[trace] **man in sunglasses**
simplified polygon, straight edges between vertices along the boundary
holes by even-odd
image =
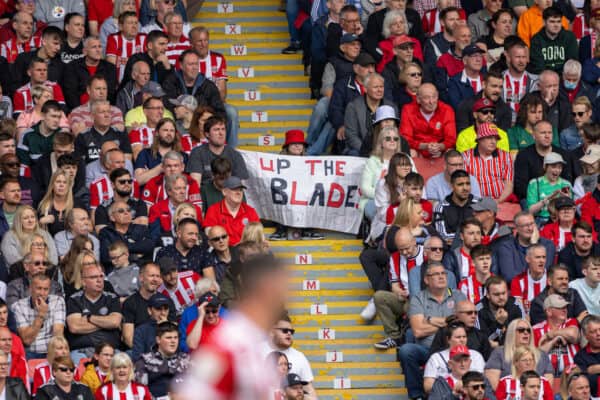
[[[489,386],[485,377],[482,373],[474,371],[469,371],[462,376],[463,399],[468,400],[483,400],[488,397],[491,398],[490,394],[485,392]]]
[[[166,31],[167,28],[165,18],[168,14],[176,12],[175,9],[177,5],[177,0],[156,0],[154,3],[156,7],[156,15],[154,19],[150,20],[150,22],[146,24],[142,27],[142,32],[147,34],[155,30]],[[183,33],[187,38],[192,27],[186,21],[183,25]],[[183,20],[187,19],[185,15],[179,15]]]
[[[25,272],[25,276],[13,280],[8,283],[6,294],[6,301],[9,306],[10,307],[19,300],[24,299],[30,296],[30,291],[31,279],[34,275],[46,272],[50,264],[46,256],[40,253],[27,253],[23,259],[23,267]],[[63,297],[63,290],[59,283],[51,279],[50,294]]]
[[[36,399],[45,400],[57,399],[68,400],[94,400],[94,397],[88,386],[74,380],[74,375],[76,368],[70,356],[59,356],[54,359],[52,363],[52,371],[53,379],[46,384],[40,387],[36,393]]]
[[[273,351],[279,351],[285,354],[291,364],[291,368],[289,372],[297,374],[301,379],[308,383],[304,386],[304,390],[307,394],[306,399],[316,399],[316,392],[312,383],[314,378],[309,361],[303,353],[292,347],[293,343],[293,336],[295,333],[289,316],[286,311],[274,325],[270,333],[270,339],[268,343],[264,343],[262,347],[262,351],[265,356]]]
[[[17,331],[22,339],[26,349],[28,359],[35,358],[45,358],[48,351],[48,343],[53,336],[62,336],[64,330],[66,314],[65,302],[62,296],[50,295],[51,279],[45,273],[39,273],[32,276],[30,284],[30,291],[31,295],[14,303],[11,308],[17,320]]]
[[[3,177],[10,177],[18,180],[21,190],[21,204],[33,205],[36,208],[42,196],[42,193],[37,183],[31,177],[21,176],[20,171],[22,169],[22,165],[15,154],[6,154],[0,157],[0,171]]]
[[[186,345],[192,351],[196,349],[206,342],[206,338],[218,327],[221,322],[219,314],[221,302],[217,296],[209,292],[200,297],[197,302],[198,308],[198,318],[195,320],[190,322],[186,328],[187,332]]]
[[[592,120],[592,105],[589,99],[585,95],[574,99],[572,103],[572,114],[574,123],[565,129],[560,134],[560,140],[561,148],[569,151],[574,150],[584,144],[583,135],[583,126]],[[574,60],[569,60],[569,62]]]
[[[477,131],[480,126],[485,123],[493,123],[496,115],[496,104],[486,98],[481,98],[473,104],[472,111],[474,122],[474,124],[462,130],[458,135],[456,145],[456,150],[462,153],[462,152],[477,147]],[[507,133],[498,127],[498,132],[500,139],[498,142],[498,148],[505,151],[509,151],[509,143]]]

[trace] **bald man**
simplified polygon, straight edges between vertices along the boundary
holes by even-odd
[[[455,146],[456,136],[455,115],[453,109],[448,105],[439,100],[438,92],[433,84],[425,83],[417,91],[417,101],[404,106],[399,130],[401,135],[406,138],[411,149],[411,155],[416,157],[419,153],[422,157],[434,158],[440,158],[446,150]]]
[[[103,176],[108,173],[106,166],[102,164],[102,160],[104,159],[104,155],[111,150],[116,149],[120,149],[117,143],[113,141],[108,141],[103,143],[100,150],[100,154],[98,159],[90,163],[85,167],[86,175],[86,185],[88,189],[92,182],[99,178]],[[125,167],[131,174],[133,177],[133,166],[131,161],[127,157],[125,160]]]

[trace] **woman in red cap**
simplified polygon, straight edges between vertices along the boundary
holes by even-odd
[[[304,137],[304,132],[301,130],[290,130],[285,133],[285,143],[283,144],[281,154],[288,155],[301,156],[305,155],[307,144]],[[279,223],[275,223],[276,231],[270,235],[269,240],[273,240],[277,241],[282,240],[287,240],[287,227]],[[302,239],[313,240],[319,240],[324,238],[324,235],[311,229],[304,228],[300,230]]]

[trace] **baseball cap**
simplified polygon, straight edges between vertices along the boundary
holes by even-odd
[[[410,44],[413,46],[415,45],[414,40],[404,33],[403,35],[396,36],[393,40],[393,45],[394,47],[401,46],[406,44]]]
[[[236,189],[242,187],[240,188],[246,189],[246,187],[242,182],[240,178],[235,176],[230,176],[230,177],[226,179],[223,185],[224,188],[229,189]]]
[[[153,81],[149,81],[142,87],[141,92],[144,93],[150,94],[155,97],[161,97],[165,96],[165,93],[161,86],[157,83]]]
[[[450,349],[449,358],[454,358],[460,356],[469,356],[470,358],[470,353],[468,348],[466,346],[462,345],[456,345]]]
[[[198,299],[198,304],[203,304],[201,303],[207,302],[209,307],[210,306],[216,307],[221,304],[220,300],[217,295],[214,294],[210,292],[208,292],[204,294]]]
[[[575,207],[575,203],[571,198],[564,196],[560,196],[554,201],[554,205],[557,210],[560,210],[561,208],[574,207]]]
[[[170,103],[176,106],[182,106],[187,108],[192,111],[193,111],[197,108],[198,104],[198,103],[195,97],[190,95],[181,95],[174,99],[169,99]]]
[[[462,50],[462,55],[463,57],[467,56],[471,56],[475,54],[483,54],[486,52],[478,46],[474,44],[471,44],[467,46]]]
[[[497,214],[498,208],[496,201],[495,202],[493,198],[489,197],[483,197],[481,200],[471,205],[472,210],[476,212],[487,211],[492,211]]]
[[[174,260],[172,258],[168,257],[164,256],[166,257],[161,257],[157,262],[160,268],[161,275],[165,275],[171,272],[178,269],[176,264]]]
[[[555,152],[551,152],[547,154],[546,154],[544,158],[543,165],[546,166],[546,165],[559,163],[566,164],[566,163],[561,155]]]
[[[599,160],[600,160],[600,145],[596,144],[592,144],[587,147],[587,149],[583,157],[580,158],[580,162],[581,161],[587,164],[593,164]]]
[[[282,383],[282,387],[285,388],[292,386],[299,385],[297,384],[303,385],[303,386],[308,384],[308,382],[302,380],[299,375],[293,373],[290,373],[283,379]]]
[[[375,119],[373,123],[374,124],[376,124],[384,120],[389,119],[393,119],[397,121],[399,120],[399,119],[393,107],[388,105],[382,105],[376,109]]]
[[[571,303],[566,300],[561,295],[555,294],[550,294],[544,301],[544,309],[551,308],[563,308],[569,305]]]
[[[352,33],[347,33],[343,35],[340,40],[340,44],[345,44],[360,40],[358,36]]]
[[[484,109],[496,109],[496,105],[493,102],[486,98],[480,98],[473,104],[472,111],[476,112],[480,111]]]
[[[169,300],[164,294],[160,293],[155,293],[155,294],[151,296],[148,302],[148,307],[157,308],[159,308],[165,306],[169,306],[170,301]]]
[[[365,67],[371,65],[375,65],[376,63],[372,56],[370,54],[366,53],[360,53],[355,59],[353,63]]]
[[[499,134],[497,126],[495,124],[486,122],[487,123],[482,123],[477,129],[477,135],[476,139],[479,140],[483,138],[492,137],[499,137]]]

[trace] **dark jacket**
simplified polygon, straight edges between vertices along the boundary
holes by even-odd
[[[353,66],[353,61],[348,59],[339,51],[334,57],[330,58],[329,62],[331,63],[334,68],[335,72],[335,80],[346,79],[354,73]]]
[[[535,297],[531,303],[530,310],[530,317],[531,325],[534,325],[547,319],[544,310],[544,301],[549,294],[549,287],[546,287],[539,295]],[[567,307],[567,318],[576,318],[581,313],[587,309],[578,292],[575,289],[569,288],[567,294],[563,296],[570,304]]]
[[[36,183],[41,193],[46,193],[53,171],[51,165],[51,153],[46,154],[42,155],[32,167],[32,177]],[[81,192],[89,192],[85,184],[85,162],[80,159],[73,186],[73,191],[74,195]],[[89,199],[89,195],[85,197]]]
[[[12,84],[11,86],[13,91],[24,85],[29,81],[29,77],[27,73],[28,67],[32,59],[37,56],[38,50],[36,50],[29,52],[20,54],[12,65]],[[58,83],[62,82],[64,67],[65,66],[62,62],[59,54],[57,56],[49,60],[48,69],[48,80]]]
[[[382,34],[383,22],[388,9],[386,8],[373,13],[369,16],[364,36],[364,49],[368,52],[378,61],[381,59],[381,55],[377,50],[380,41],[384,39]],[[418,12],[411,8],[406,8],[405,12],[409,30],[408,35],[418,40],[422,45],[425,40],[425,37],[420,16]]]
[[[467,348],[478,351],[482,355],[485,360],[487,360],[493,350],[487,336],[478,328],[475,327],[467,330]],[[447,349],[446,339],[444,337],[446,333],[444,329],[439,329],[435,335],[429,351],[430,356],[437,352]]]
[[[429,65],[435,65],[437,60],[441,55],[446,53],[450,50],[452,43],[447,41],[444,37],[442,31],[429,38],[426,40],[423,51],[424,55],[424,62]]]
[[[574,33],[563,28],[559,33],[556,38],[552,39],[548,37],[545,29],[542,29],[531,38],[530,55],[530,62],[528,66],[529,73],[540,74],[543,70],[552,70],[558,73],[562,73],[563,67],[565,62],[570,59],[578,60],[578,47],[577,40]],[[560,58],[559,54],[564,56]]]
[[[475,102],[483,97],[483,91],[481,91],[473,97],[464,99],[458,106],[455,113],[456,117],[457,132],[460,132],[464,129],[474,124],[474,121],[472,109]],[[496,113],[494,121],[499,128],[506,131],[512,126],[512,111],[502,98],[499,98],[495,104],[496,106]]]
[[[6,399],[15,400],[25,400],[32,399],[28,392],[22,380],[18,378],[10,377],[6,377],[5,390]]]
[[[156,343],[156,331],[157,323],[153,318],[147,321],[136,327],[134,331],[133,344],[131,356],[134,363],[140,358],[142,354],[150,352]]]
[[[131,75],[132,69],[134,64],[139,61],[145,61],[149,65],[151,74],[150,80],[154,81],[162,85],[163,81],[171,71],[171,69],[167,70],[161,62],[155,64],[151,57],[145,52],[143,53],[137,53],[129,57],[128,61],[126,65],[122,81],[119,88],[122,88],[128,81],[132,80]]]
[[[583,260],[587,257],[579,256],[575,250],[575,246],[573,242],[571,242],[564,247],[558,254],[558,263],[561,263],[567,266],[569,270],[569,276],[571,281],[579,278],[583,278],[582,267]],[[600,244],[597,243],[593,243],[591,251],[591,255],[596,256],[600,256]]]
[[[188,368],[190,359],[188,354],[178,352],[172,356],[167,358],[160,353],[155,346],[153,351],[143,354],[139,360],[135,364],[135,377],[136,382],[147,385],[153,397],[158,397],[165,396],[168,392],[171,383],[175,377],[184,373]]]
[[[593,58],[593,55],[591,43],[591,36],[588,34],[580,39],[579,46],[578,45],[579,51],[579,61],[583,64],[588,60]]]
[[[428,397],[429,400],[459,400],[463,397],[456,396],[453,391],[446,379],[442,376],[438,376],[435,380],[430,393]],[[487,378],[484,377],[485,390],[484,397],[485,400],[497,400],[493,389]]]
[[[4,235],[10,228],[2,207],[2,203],[0,203],[0,240],[2,239]]]
[[[522,308],[517,304],[516,300],[513,296],[509,296],[507,302],[504,307],[508,314],[508,317],[504,324],[500,324],[496,319],[494,313],[491,309],[491,305],[487,297],[484,297],[479,304],[480,306],[478,313],[479,330],[490,340],[499,342],[501,346],[504,342],[506,329],[510,322],[516,319],[524,318],[524,314]]]
[[[473,216],[473,211],[471,206],[475,201],[473,195],[469,195],[469,199],[464,207],[454,203],[451,192],[445,199],[437,204],[434,210],[433,220],[432,222],[444,240],[453,237],[458,231],[462,221]],[[457,280],[460,280],[460,276],[457,276]]]
[[[344,125],[344,116],[346,107],[352,100],[361,95],[355,84],[355,74],[353,74],[345,79],[337,80],[334,86],[333,93],[331,97],[328,112],[329,121],[335,130]]]
[[[52,379],[50,382],[38,388],[35,397],[36,400],[45,400],[64,399],[64,392],[58,387]],[[71,389],[71,395],[79,395],[81,396],[76,398],[83,400],[94,400],[94,396],[89,388],[85,385],[78,382],[73,382]]]
[[[71,62],[65,66],[62,84],[62,87],[67,107],[71,110],[81,105],[80,96],[85,93],[90,75],[85,63],[85,57]],[[108,100],[114,105],[117,82],[117,76],[116,67],[111,63],[101,59],[96,71],[96,74],[102,75],[106,79],[108,92]]]
[[[117,241],[122,241],[127,245],[130,255],[129,257],[130,261],[140,264],[140,260],[147,259],[151,259],[154,248],[154,242],[151,238],[149,228],[145,225],[131,223],[127,231],[124,235],[119,232],[111,225],[104,227],[99,233],[98,237],[100,242],[101,258],[101,263],[107,267],[113,266],[109,254],[109,248],[111,244]]]
[[[212,107],[217,114],[225,115],[225,109],[218,89],[215,84],[203,75],[199,73],[194,84],[191,93],[187,93],[186,86],[184,82],[182,73],[179,69],[170,73],[165,79],[162,85],[166,94],[163,101],[166,107],[174,112],[174,105],[168,99],[174,99],[183,94],[190,94],[196,98],[199,106],[204,105],[208,105]]]
[[[596,98],[596,90],[585,82],[582,77],[579,83],[577,92],[574,98],[585,96],[593,103]],[[568,97],[566,88],[562,79],[559,86],[559,98],[563,101],[570,101]]]
[[[366,103],[366,95],[354,99],[346,108],[344,117],[344,121],[346,140],[346,149],[360,152],[361,149],[365,142],[372,141],[373,122],[372,113]],[[384,98],[380,101],[379,106],[386,105],[393,107],[397,115],[397,109],[394,103]]]
[[[330,15],[323,15],[312,25],[311,38],[311,64],[310,87],[314,90],[319,90],[321,87],[321,80],[326,63],[328,58],[327,49],[328,27],[327,23]]]
[[[449,78],[447,83],[448,95],[448,99],[449,103],[453,108],[456,111],[460,103],[466,99],[473,98],[475,94],[472,87],[468,81],[461,81],[463,73],[459,73]]]
[[[508,283],[517,275],[527,269],[527,264],[525,260],[525,255],[526,249],[524,249],[517,243],[517,238],[511,235],[507,235],[493,242],[492,247],[493,251],[492,270],[492,274],[502,276]],[[538,243],[542,245],[546,248],[547,255],[545,268],[548,269],[553,263],[555,256],[555,245],[549,240],[544,238],[540,238]]]
[[[572,113],[571,115],[572,109],[571,104],[566,100],[564,100],[558,97],[552,106],[548,105],[544,100],[543,102],[545,119],[550,122],[553,126],[557,128],[559,132],[565,129],[573,123]],[[538,90],[532,93],[537,93],[541,94]]]
[[[514,194],[520,199],[525,199],[527,196],[527,188],[530,180],[540,177],[544,174],[543,165],[543,157],[536,151],[535,144],[533,144],[521,150],[520,150],[515,159],[514,168]],[[563,168],[561,177],[573,183],[573,177],[572,172],[574,163],[569,153],[556,146],[552,145],[552,151],[560,154],[567,163]]]

